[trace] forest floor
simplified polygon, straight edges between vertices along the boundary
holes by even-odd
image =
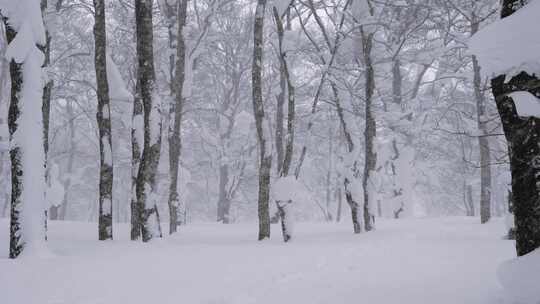
[[[486,225],[480,225],[477,218],[452,217],[431,219],[380,220],[375,232],[353,236],[349,223],[298,223],[295,227],[295,239],[289,244],[282,243],[278,225],[273,225],[272,240],[256,242],[256,224],[192,224],[182,228],[178,235],[146,244],[129,242],[128,225],[115,225],[115,242],[97,242],[97,224],[73,222],[50,222],[49,247],[53,257],[8,260],[8,219],[0,219],[0,302],[7,304],[181,304],[264,304],[268,303],[297,304],[360,303],[383,304],[397,303],[412,304],[489,304],[506,303],[495,274],[500,263],[515,256],[513,241],[502,240],[505,230],[503,219],[496,219]]]

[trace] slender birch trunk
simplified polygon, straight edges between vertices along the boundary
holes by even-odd
[[[477,58],[473,54],[472,58],[473,66],[473,84],[477,113],[477,124],[481,134],[478,138],[478,142],[480,151],[480,171],[481,179],[480,184],[481,188],[480,207],[480,213],[481,223],[485,223],[488,222],[491,216],[491,177],[490,154],[490,148],[489,141],[487,136],[489,132],[487,124],[486,109],[486,103],[484,94],[482,90],[482,81],[480,67]],[[471,35],[474,35],[479,30],[479,23],[473,13],[471,25]]]
[[[100,163],[99,202],[98,230],[99,240],[109,240],[113,238],[112,223],[112,202],[113,180],[113,170],[112,149],[110,107],[109,87],[107,75],[106,33],[105,8],[105,4],[104,0],[94,0],[95,23],[94,26],[95,51],[95,64],[98,104],[96,117],[99,131]]]
[[[186,47],[184,33],[187,16],[187,6],[188,0],[178,0],[177,15],[178,30],[176,35],[177,39],[176,44],[176,61],[174,81],[170,80],[174,85],[172,86],[174,97],[175,97],[170,106],[170,115],[171,119],[169,131],[169,158],[170,180],[169,195],[168,202],[170,219],[169,226],[169,233],[171,234],[177,231],[180,222],[178,217],[180,200],[178,189],[178,183],[179,161],[181,150],[181,129],[183,105],[185,97],[183,93],[185,77],[186,53]]]
[[[263,240],[270,237],[270,224],[269,207],[270,185],[270,172],[272,164],[272,158],[268,135],[264,125],[265,121],[265,116],[264,103],[262,93],[262,71],[263,49],[263,35],[266,0],[258,0],[257,3],[254,24],[254,39],[252,77],[252,100],[257,132],[257,137],[259,148],[259,180],[258,203],[259,231],[258,239]]]

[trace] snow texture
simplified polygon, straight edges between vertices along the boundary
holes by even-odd
[[[49,170],[49,176],[50,184],[47,188],[46,193],[46,200],[48,204],[47,208],[48,207],[61,205],[64,195],[64,188],[59,178],[59,168],[57,164],[52,164]]]
[[[538,277],[539,279],[540,267],[540,250],[537,250],[524,256],[504,262],[500,266],[497,273],[499,280],[507,295],[514,304],[536,304],[540,303],[540,291]]]
[[[98,243],[95,236],[96,223],[52,221],[49,226],[49,246],[57,259],[7,260],[8,220],[0,220],[0,289],[2,293],[2,303],[45,304],[114,304],[119,303],[142,304],[152,303],[169,304],[185,303],[202,304],[270,304],[330,303],[351,304],[364,301],[379,304],[411,303],[464,304],[509,304],[513,302],[503,302],[503,291],[497,282],[496,266],[516,255],[513,242],[501,239],[506,232],[503,220],[496,219],[482,226],[477,218],[379,220],[377,232],[355,235],[350,232],[350,221],[338,224],[318,223],[296,223],[294,243],[284,245],[280,237],[280,225],[272,225],[272,238],[262,243],[255,241],[253,235],[258,223],[226,225],[210,223],[196,223],[182,227],[182,232],[150,245],[129,241],[129,225],[120,223],[114,231],[114,242]],[[533,266],[540,265],[538,259]]]
[[[112,101],[131,101],[133,98],[130,92],[128,91],[117,66],[114,62],[108,53],[106,57],[107,63],[107,76],[109,87],[109,94]]]
[[[540,118],[540,101],[537,97],[530,93],[526,91],[517,91],[519,92],[514,92],[508,95],[513,100],[516,107],[517,114],[522,117],[532,117],[532,116]]]
[[[469,42],[469,46],[472,53],[478,57],[482,70],[482,74],[486,77],[492,77],[498,75],[506,74],[508,81],[513,76],[522,71],[526,71],[530,74],[539,74],[540,70],[540,40],[534,38],[538,36],[538,28],[540,28],[540,0],[532,0],[527,4],[525,8],[519,10],[510,16],[499,20],[491,24],[474,35]]]
[[[311,198],[311,194],[307,190],[305,186],[293,176],[286,176],[288,177],[283,177],[276,180],[271,188],[274,200],[288,202],[286,201],[301,202],[309,202]]]

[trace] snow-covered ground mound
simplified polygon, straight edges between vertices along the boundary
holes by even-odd
[[[97,242],[97,225],[92,223],[51,222],[48,244],[54,256],[50,258],[14,260],[7,259],[8,232],[8,220],[0,220],[0,292],[4,304],[87,304],[154,303],[263,304],[267,303],[298,304],[330,303],[415,304],[460,304],[505,303],[497,279],[496,271],[499,264],[514,257],[514,242],[501,239],[506,230],[503,220],[496,220],[486,225],[480,225],[477,218],[444,218],[440,219],[408,219],[377,222],[377,232],[353,235],[349,221],[341,224],[311,223],[299,223],[296,228],[296,237],[292,243],[282,244],[278,225],[273,225],[273,240],[256,242],[256,224],[193,224],[182,228],[179,235],[148,244],[128,241],[128,226],[115,226],[115,242]]]
[[[508,298],[521,304],[540,304],[540,250],[537,250],[524,256],[504,262],[499,268],[498,272],[499,280],[503,286]]]

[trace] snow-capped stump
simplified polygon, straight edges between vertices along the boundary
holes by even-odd
[[[519,116],[524,117],[540,117],[540,99],[535,96],[529,92],[525,91],[521,91],[517,92],[514,92],[508,95],[508,96],[512,98],[516,107],[516,110]]]
[[[279,178],[275,181],[272,187],[272,191],[273,197],[276,202],[281,220],[282,232],[284,240],[286,243],[292,238],[293,228],[293,219],[291,205],[295,202],[305,202],[309,200],[309,194],[305,186],[293,176],[288,176]]]
[[[538,273],[540,273],[540,250],[536,250],[524,256],[506,262],[500,265],[497,274],[498,274],[498,278],[508,297],[517,303],[528,303],[533,304],[540,303],[540,291],[538,279]]]

